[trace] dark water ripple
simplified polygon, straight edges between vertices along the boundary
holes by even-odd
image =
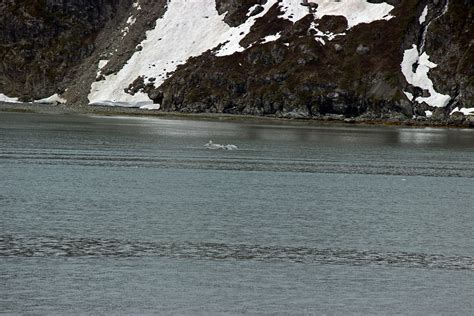
[[[237,171],[295,172],[303,173],[348,174],[383,175],[410,176],[449,177],[474,178],[474,169],[467,164],[460,164],[440,162],[427,165],[418,163],[405,163],[401,165],[398,161],[387,161],[383,162],[375,161],[362,161],[340,162],[317,160],[264,158],[230,157],[211,158],[207,157],[157,157],[135,156],[128,157],[89,155],[24,155],[0,154],[0,161],[7,161],[18,165],[29,164],[52,166],[75,166],[109,168],[145,168],[178,169],[218,170]]]
[[[0,236],[0,257],[150,257],[154,256],[159,257],[190,259],[251,261],[301,263],[335,264],[359,266],[375,265],[432,269],[465,270],[474,271],[474,258],[467,256],[448,256],[433,254],[398,252],[388,252],[330,249],[321,249],[305,247],[291,247],[195,242],[160,242],[136,241],[113,239],[55,237],[51,236],[29,237],[7,236]]]

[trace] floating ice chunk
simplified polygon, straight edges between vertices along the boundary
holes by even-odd
[[[229,150],[238,150],[238,147],[237,146],[232,144],[227,144],[229,145],[225,145],[224,148],[224,149]]]
[[[211,140],[206,144],[203,146],[207,149],[216,150],[220,149],[227,150],[238,150],[238,148],[237,146],[232,144],[224,145],[213,143],[213,141]]]
[[[38,100],[35,100],[34,103],[43,104],[49,104],[53,105],[64,104],[68,101],[66,99],[57,94],[52,95],[52,96]]]

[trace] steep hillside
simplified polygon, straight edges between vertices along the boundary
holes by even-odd
[[[474,7],[470,0],[386,0],[159,0],[109,0],[95,1],[77,0],[47,1],[10,0],[0,4],[0,39],[2,62],[0,66],[0,93],[25,100],[40,99],[59,92],[71,105],[82,106],[87,104],[134,107],[171,111],[273,115],[284,117],[316,117],[323,115],[350,117],[405,119],[415,116],[443,120],[452,115],[459,118],[474,112],[474,94],[472,38]]]

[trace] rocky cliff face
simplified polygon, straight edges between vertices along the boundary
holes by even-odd
[[[120,0],[5,0],[0,3],[0,91],[6,94],[24,97],[26,99],[37,98],[48,94],[52,94],[57,90],[63,90],[68,87],[62,84],[63,79],[69,75],[74,77],[74,68],[94,52],[98,33],[103,29],[106,23],[117,15]]]
[[[0,57],[0,93],[32,100],[61,91],[71,104],[82,105],[87,103],[158,108],[168,111],[274,115],[286,117],[313,117],[323,115],[360,116],[370,118],[427,116],[444,119],[457,110],[468,114],[474,103],[472,34],[474,7],[471,0],[386,0],[198,0],[144,1],[109,0],[95,1],[77,0],[47,1],[10,0],[0,3]]]

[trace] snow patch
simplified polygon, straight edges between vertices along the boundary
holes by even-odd
[[[308,0],[308,2],[316,3],[318,6],[314,14],[315,18],[320,19],[325,16],[342,16],[346,18],[348,25],[348,30],[359,24],[366,23],[371,23],[378,20],[389,20],[395,17],[389,13],[395,8],[393,6],[384,2],[378,3],[370,3],[365,0],[346,0],[337,2],[333,0]]]
[[[145,80],[145,84],[152,84],[156,87],[160,86],[178,66],[185,63],[191,57],[198,56],[209,50],[219,47],[214,53],[217,57],[228,56],[246,49],[240,45],[241,40],[249,34],[257,19],[261,18],[266,15],[271,8],[276,5],[280,6],[282,13],[281,17],[294,23],[311,13],[310,7],[301,5],[301,0],[268,0],[262,5],[263,11],[250,17],[256,6],[251,7],[247,14],[248,19],[242,24],[234,28],[224,22],[225,13],[221,15],[217,13],[215,0],[168,0],[167,9],[164,15],[157,20],[155,28],[146,33],[146,39],[140,44],[142,49],[134,53],[121,70],[108,76],[103,80],[92,83],[90,92],[88,97],[90,104],[140,107],[153,104],[152,100],[144,92],[139,92],[132,95],[125,91],[134,80],[142,75]],[[318,5],[317,11],[313,12],[315,19],[328,15],[344,16],[348,21],[348,30],[359,23],[368,23],[378,20],[388,20],[392,18],[390,12],[394,7],[384,2],[380,3],[370,3],[365,0],[345,0],[339,3],[332,0],[307,0]],[[324,33],[320,32],[319,36],[330,41],[341,34]],[[124,37],[129,30],[129,26],[136,22],[136,18],[130,17],[127,21],[127,25],[123,30]],[[281,38],[278,34],[267,36],[263,39],[264,44]],[[137,11],[141,9],[139,1],[135,0],[132,5]],[[321,37],[318,41],[326,43]],[[101,68],[99,64],[99,73]]]
[[[219,57],[232,55],[237,52],[241,52],[246,49],[240,45],[240,41],[246,37],[250,32],[251,28],[255,23],[258,18],[262,17],[267,14],[268,10],[278,1],[276,0],[268,0],[264,6],[263,4],[263,9],[260,13],[249,18],[242,24],[236,27],[232,28],[229,27],[227,31],[223,34],[221,34],[221,42],[226,42],[215,55]],[[253,10],[251,7],[247,14],[248,16]]]
[[[391,20],[394,16],[390,14],[394,7],[384,2],[380,3],[370,3],[365,0],[347,0],[339,2],[332,0],[308,0],[308,6],[302,6],[301,3],[299,9],[295,11],[294,0],[286,0],[282,8],[287,12],[281,16],[289,19],[294,22],[306,16],[307,14],[312,13],[315,19],[320,19],[326,16],[343,16],[347,21],[348,25],[347,30],[351,29],[357,25],[364,23],[371,23],[378,20]],[[317,22],[312,22],[310,29],[316,30],[315,40],[325,45],[325,40],[331,41],[338,36],[343,36],[347,33],[339,33],[323,32],[319,30]],[[310,8],[311,3],[317,4],[316,10]],[[289,7],[293,5],[292,9]],[[292,19],[288,15],[293,17]]]
[[[136,9],[136,10],[140,10],[142,9],[140,5],[138,0],[132,4],[132,7]]]
[[[101,70],[108,64],[109,60],[99,60],[98,67],[99,70]]]
[[[131,25],[135,24],[136,20],[136,17],[130,16],[127,21],[126,23],[129,25]]]
[[[145,93],[141,92],[130,95],[124,91],[132,81],[143,75],[148,84],[148,78],[155,78],[154,85],[159,86],[166,80],[167,74],[176,70],[177,66],[186,62],[188,58],[199,55],[223,42],[231,28],[223,21],[224,15],[220,16],[215,7],[215,0],[203,0],[199,1],[187,0],[171,0],[163,17],[156,21],[156,27],[146,33],[146,38],[141,44],[142,50],[135,53],[118,73],[107,76],[105,80],[93,83],[88,97],[91,104],[126,106],[141,106],[154,103]]]
[[[153,110],[159,110],[161,106],[159,105],[161,104],[149,104],[141,106],[140,105],[140,109]]]
[[[421,26],[424,22],[425,23],[428,12],[428,5],[426,5],[423,11],[421,17],[420,15],[419,22]]]
[[[280,7],[283,12],[283,14],[279,16],[279,17],[290,21],[294,23],[300,20],[309,14],[310,14],[310,11],[308,6],[304,6],[301,4],[301,0],[281,0]],[[314,2],[316,1],[311,1]]]
[[[9,103],[21,103],[18,98],[15,98],[9,97],[1,93],[0,94],[0,102]]]
[[[431,118],[433,114],[433,112],[428,110],[425,111],[425,115],[427,118]]]
[[[449,114],[452,115],[456,112],[460,112],[467,116],[470,115],[474,115],[474,108],[461,108],[457,107]]]
[[[266,37],[262,39],[262,44],[272,42],[277,40],[281,37],[281,33],[276,33],[278,34],[272,35],[266,36]]]
[[[412,48],[405,51],[401,67],[402,72],[408,83],[416,87],[426,90],[430,93],[430,97],[418,97],[414,100],[420,103],[424,102],[433,107],[446,107],[451,99],[450,95],[444,95],[436,92],[432,81],[428,76],[429,70],[438,66],[429,60],[429,56],[425,52],[420,55],[416,45],[413,45]]]
[[[329,41],[331,41],[337,37],[340,36],[344,36],[347,34],[345,33],[333,33],[328,31],[326,32],[325,33],[318,29],[319,24],[312,22],[310,26],[310,30],[314,30],[315,32],[315,38],[316,40],[324,45],[326,44],[324,40],[325,39]]]
[[[414,97],[414,96],[413,94],[409,92],[403,91],[404,93],[410,101],[413,101]]]
[[[96,76],[96,78],[99,78],[101,75],[102,69],[108,64],[109,60],[99,60],[98,64],[98,68]]]
[[[38,100],[35,100],[34,103],[43,104],[49,104],[53,105],[64,104],[68,101],[66,99],[57,94],[52,95],[52,96]]]

